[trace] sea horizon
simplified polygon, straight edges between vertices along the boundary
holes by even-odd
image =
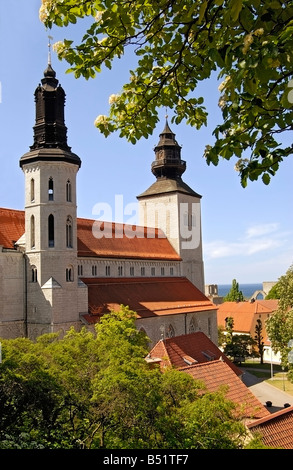
[[[244,297],[247,298],[251,298],[254,293],[259,290],[263,290],[263,284],[261,283],[238,283],[239,285],[239,291],[242,291]],[[228,284],[218,284],[218,295],[222,297],[224,297],[228,294],[231,289],[232,285],[232,283]],[[262,295],[258,298],[262,299]]]

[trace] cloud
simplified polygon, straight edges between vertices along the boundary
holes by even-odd
[[[238,256],[254,255],[257,253],[267,251],[271,251],[284,245],[287,233],[279,231],[279,223],[270,223],[268,224],[260,224],[248,227],[242,237],[235,241],[223,240],[217,240],[210,242],[204,243],[204,256],[210,259]]]
[[[279,224],[277,223],[270,223],[266,224],[262,224],[256,225],[249,227],[246,231],[246,237],[248,238],[252,238],[265,235],[271,233],[275,232],[279,229]]]

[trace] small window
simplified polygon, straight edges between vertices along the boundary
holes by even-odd
[[[54,217],[51,213],[48,218],[48,243],[49,247],[54,247]]]
[[[49,178],[48,187],[48,199],[49,201],[53,201],[54,199],[54,187],[53,178],[51,177]]]
[[[173,276],[174,274],[174,268],[172,267],[170,267],[170,276]]]
[[[95,265],[96,266],[92,266],[92,274],[93,276],[97,276],[97,266]]]
[[[130,267],[130,276],[134,276],[134,267]]]
[[[30,184],[30,194],[31,202],[34,202],[35,200],[35,182],[33,178],[32,177]]]
[[[34,266],[32,266],[31,271],[31,282],[36,283],[37,281],[37,268]]]
[[[155,276],[155,267],[151,267],[151,275],[154,276]]]
[[[106,276],[110,276],[110,266],[106,266],[105,270]]]
[[[141,276],[145,276],[145,267],[141,267]]]
[[[72,228],[72,219],[69,215],[67,218],[66,225],[66,247],[68,248],[72,248],[73,246]]]
[[[31,239],[31,247],[32,249],[35,248],[35,218],[33,214],[31,217],[30,231]]]
[[[72,201],[71,188],[71,184],[70,180],[67,180],[66,185],[66,200],[67,202],[71,202]]]
[[[161,267],[161,275],[164,276],[165,274],[165,268],[163,267]]]
[[[73,268],[74,267],[70,266],[66,268],[66,282],[73,282]]]
[[[118,266],[118,276],[122,276],[123,274],[123,266]]]
[[[83,266],[82,265],[78,265],[78,276],[82,276],[83,274]]]

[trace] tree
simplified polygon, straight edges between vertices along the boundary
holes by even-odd
[[[256,325],[255,328],[255,337],[254,337],[258,350],[261,364],[263,364],[264,344],[262,332],[263,328],[261,319],[257,319]]]
[[[233,279],[231,288],[227,295],[223,298],[224,302],[229,301],[235,301],[233,302],[243,301],[244,299],[244,297],[242,291],[239,290],[239,285],[236,280],[237,279]]]
[[[101,447],[109,449],[235,449],[244,447],[247,434],[236,405],[226,398],[226,389],[209,394],[202,383],[195,381],[189,374],[169,368],[163,374],[159,367],[151,368],[145,360],[147,337],[135,327],[136,314],[122,305],[120,311],[104,315],[97,326],[95,334],[83,328],[80,332],[70,329],[62,339],[55,334],[43,335],[35,342],[23,338],[2,341],[3,359],[0,370],[0,448],[96,449]]]
[[[42,0],[39,17],[49,29],[54,24],[61,27],[76,22],[80,18],[93,17],[93,21],[86,30],[80,44],[74,45],[72,40],[67,39],[54,45],[59,58],[64,59],[70,64],[69,70],[77,77],[93,78],[104,67],[111,69],[114,60],[122,58],[128,46],[137,57],[137,68],[130,71],[130,78],[119,93],[110,95],[110,108],[108,116],[98,116],[95,123],[98,129],[106,136],[115,131],[132,143],[152,133],[158,120],[158,107],[167,107],[173,109],[172,121],[179,123],[184,120],[191,126],[198,129],[207,123],[207,112],[204,106],[204,97],[198,96],[197,86],[215,74],[221,79],[219,101],[223,119],[214,130],[214,144],[206,146],[205,155],[207,163],[217,165],[220,158],[229,160],[234,156],[238,159],[235,168],[240,173],[241,183],[245,188],[248,179],[256,181],[260,175],[264,184],[269,184],[271,176],[275,174],[284,158],[292,154],[293,150],[291,144],[286,145],[286,134],[292,129],[293,113],[293,84],[292,79],[293,41],[293,2],[289,0],[181,0],[176,2],[172,0],[138,0],[132,1],[118,0],[114,2],[107,0]]]
[[[265,298],[265,300],[274,299],[279,299],[280,297],[278,283],[278,281],[270,290]]]
[[[292,349],[293,329],[293,265],[291,265],[285,275],[281,276],[278,281],[278,292],[279,296],[278,309],[270,316],[266,322],[266,329],[271,342],[271,346],[274,351],[281,353],[281,358],[282,366],[289,368],[288,378],[293,382],[293,361],[290,353]]]

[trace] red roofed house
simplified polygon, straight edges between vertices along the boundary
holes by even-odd
[[[225,302],[219,305],[217,315],[219,327],[223,327],[225,331],[226,323],[226,318],[232,317],[234,321],[233,332],[236,334],[246,334],[252,336],[253,339],[255,335],[255,328],[257,324],[257,320],[260,320],[262,325],[262,335],[265,346],[264,353],[264,360],[269,362],[273,359],[273,362],[279,362],[280,358],[271,351],[270,344],[266,330],[265,323],[268,318],[278,309],[278,300],[274,299],[268,300],[257,300],[259,299],[251,301],[235,302]]]
[[[226,397],[238,405],[236,412],[245,420],[246,424],[258,419],[266,417],[270,415],[268,409],[262,404],[242,381],[240,377],[242,373],[240,369],[227,358],[213,342],[202,332],[197,332],[159,341],[152,349],[146,359],[150,362],[160,361],[161,368],[172,366],[181,371],[189,374],[196,380],[201,381],[209,392],[213,392],[217,391],[223,387],[227,387]]]
[[[155,150],[155,160],[152,164],[152,172],[156,178],[155,183],[137,197],[141,227],[77,218],[76,203],[76,177],[81,164],[80,158],[72,152],[67,143],[67,130],[64,119],[65,93],[56,78],[56,74],[49,62],[40,85],[35,89],[36,119],[34,128],[34,141],[29,151],[20,158],[20,166],[24,173],[25,187],[25,210],[0,209],[0,337],[13,337],[25,335],[34,338],[42,333],[67,330],[71,326],[79,328],[84,324],[89,326],[100,320],[101,315],[123,304],[138,312],[137,326],[144,329],[154,345],[161,337],[176,336],[199,330],[204,332],[217,344],[217,326],[216,307],[204,294],[204,279],[201,229],[200,196],[184,183],[181,177],[186,168],[186,162],[181,159],[181,150],[167,122]]]
[[[249,424],[248,427],[252,434],[257,434],[261,436],[264,445],[276,449],[293,449],[293,406],[290,406],[274,413],[267,417],[265,417]]]

